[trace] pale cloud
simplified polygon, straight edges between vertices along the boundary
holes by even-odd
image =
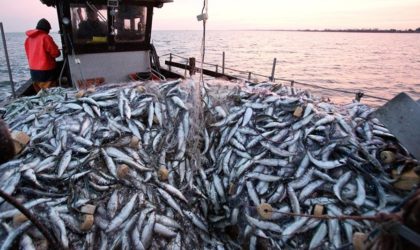
[[[12,1],[6,0],[0,0],[0,22],[3,22],[3,25],[6,32],[20,32],[35,28],[36,25],[40,18],[45,18],[51,22],[53,32],[58,30],[58,24],[57,20],[56,9],[42,4],[39,0],[16,0]]]
[[[420,27],[420,0],[353,0],[349,1],[339,0],[266,0],[257,1],[253,0],[209,0],[209,14],[208,29],[302,29],[347,28],[380,28],[387,29],[391,28],[404,29]],[[56,9],[44,5],[38,0],[18,0],[12,1],[0,0],[0,21],[4,24],[6,31],[24,31],[34,27],[40,18],[47,18],[51,23],[54,31],[59,29],[56,18]],[[202,24],[195,19],[201,11],[203,0],[174,0],[175,2],[166,4],[160,9],[155,9],[153,29],[183,30],[202,29]]]

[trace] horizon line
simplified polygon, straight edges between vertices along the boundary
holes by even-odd
[[[391,28],[387,29],[375,28],[336,28],[338,29],[332,28],[315,29],[305,28],[300,29],[268,28],[257,28],[237,29],[239,28],[231,29],[207,29],[207,31],[288,31],[311,32],[338,32],[336,31],[343,32],[365,32],[369,31],[373,33],[383,31],[387,31],[391,33],[406,32],[418,33],[420,28],[420,27],[416,28],[398,29]],[[202,29],[161,29],[152,29],[152,33],[154,31],[202,31]],[[26,31],[8,31],[10,32],[5,31],[5,33],[25,33]],[[54,33],[59,32],[59,30],[51,30],[50,33]]]

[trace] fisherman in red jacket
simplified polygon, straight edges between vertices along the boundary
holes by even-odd
[[[26,34],[28,36],[25,42],[25,48],[30,70],[31,76],[35,90],[37,92],[42,89],[51,87],[56,85],[56,63],[55,59],[61,55],[57,45],[49,34],[51,27],[50,23],[46,19],[42,18],[37,24],[36,29],[27,31]]]

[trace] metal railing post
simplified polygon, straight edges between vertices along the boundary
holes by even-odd
[[[7,63],[9,77],[11,85],[12,90],[13,98],[16,98],[15,86],[14,85],[11,69],[9,60],[7,48],[4,31],[2,22],[0,22],[0,27],[3,43],[4,48],[5,52],[6,63]]]
[[[187,69],[189,66],[189,59],[188,58],[184,60],[186,60],[186,63],[184,65],[184,78],[186,78],[186,75]]]
[[[222,57],[222,74],[225,74],[225,53],[223,50]]]
[[[293,95],[297,94],[295,92],[294,83],[295,83],[293,79],[290,83],[291,87],[291,91],[292,95]]]
[[[276,62],[276,58],[274,58],[272,69],[271,78],[270,76],[269,80],[274,82],[275,81],[274,77],[275,73]]]
[[[252,72],[249,72],[248,75],[248,81],[250,81],[251,80],[251,76]]]
[[[218,65],[215,65],[216,69],[216,73],[218,73]]]
[[[190,66],[189,72],[190,76],[195,75],[196,69],[196,59],[194,57],[190,57],[192,58],[189,58],[189,68]]]
[[[170,63],[172,63],[172,53],[169,54],[169,59]],[[171,64],[169,66],[169,71],[171,71]]]
[[[355,93],[355,100],[358,102],[360,102],[362,97],[364,96],[364,93],[360,91],[359,91]]]

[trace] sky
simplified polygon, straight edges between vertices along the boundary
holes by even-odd
[[[388,29],[415,29],[420,27],[420,0],[281,0],[208,0],[208,11],[209,19],[207,23],[207,29],[212,30],[247,29],[327,29],[371,28]],[[21,32],[35,27],[37,22],[40,18],[46,18],[51,22],[53,31],[59,30],[56,18],[56,9],[44,5],[38,0],[0,0],[0,19],[6,32]],[[158,30],[200,30],[203,25],[195,17],[202,12],[203,0],[174,0],[174,2],[166,4],[160,9],[155,9],[153,29]]]

